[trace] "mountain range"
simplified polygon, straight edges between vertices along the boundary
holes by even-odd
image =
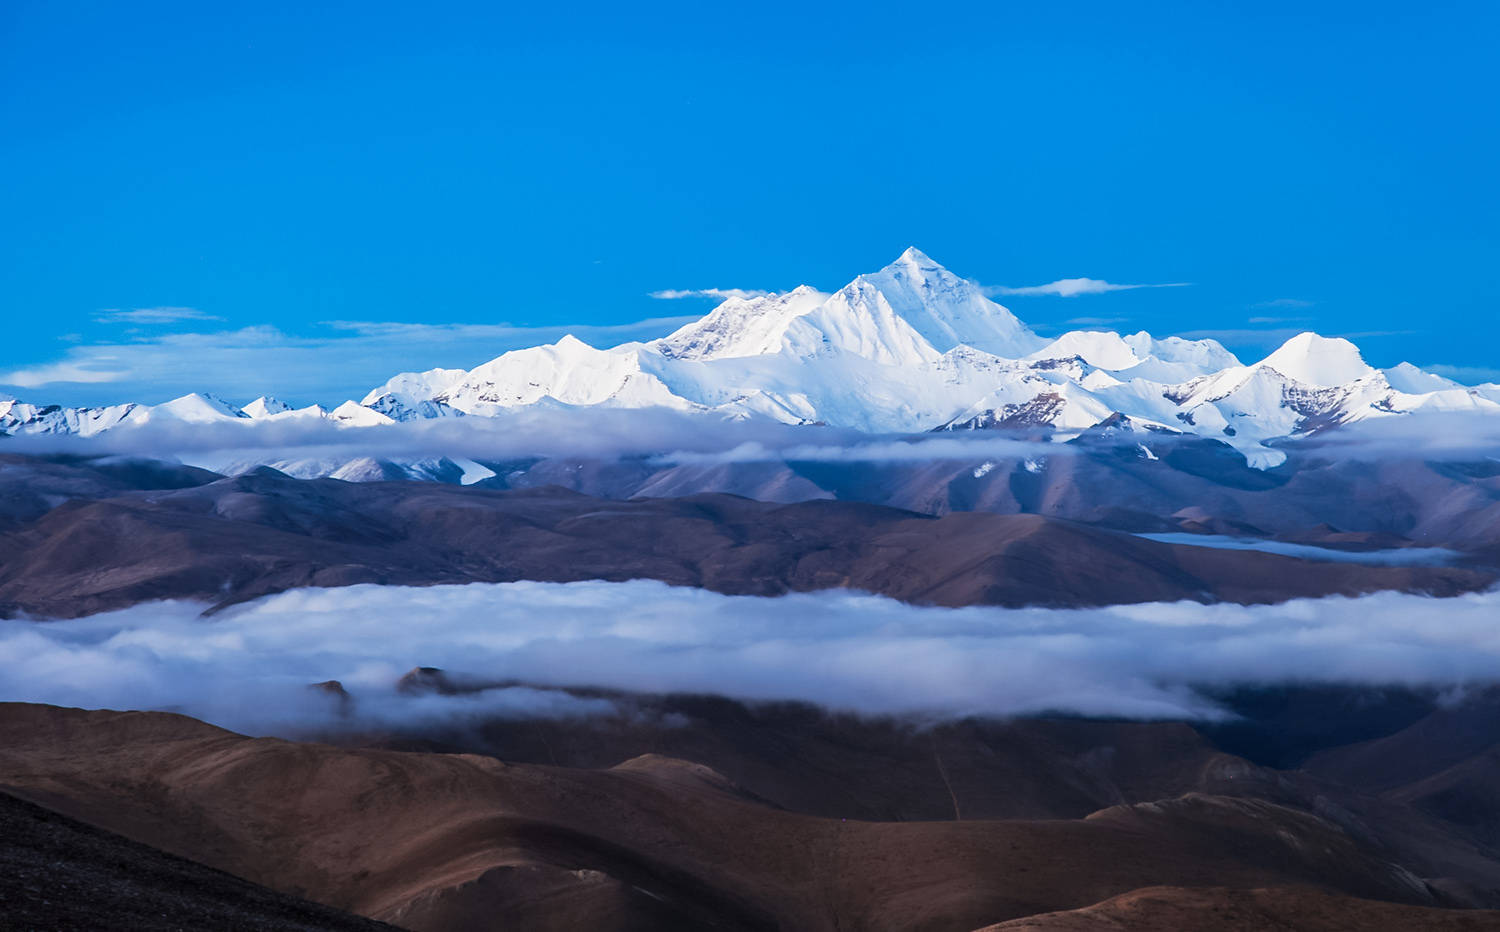
[[[201,393],[160,404],[76,408],[0,401],[0,665],[0,732],[0,926],[293,929],[928,929],[1476,930],[1500,927],[1500,719],[1487,605],[1500,574],[1500,460],[1473,436],[1441,453],[1415,442],[1344,456],[1361,423],[1406,425],[1444,441],[1500,411],[1500,385],[1464,386],[1406,364],[1376,370],[1349,341],[1304,333],[1248,366],[1215,341],[1087,331],[1043,338],[967,281],[915,250],[840,289],[734,298],[661,340],[597,349],[574,338],[506,353],[476,368],[398,374],[357,401],[296,409],[266,396],[241,406]],[[1104,669],[1199,704],[1145,712],[1110,694]],[[913,682],[995,683],[1005,697],[932,705]],[[864,671],[901,705],[866,705],[820,687]],[[283,706],[293,718],[235,735],[222,711]],[[724,678],[757,656],[767,658],[765,684]],[[1180,649],[1182,675],[1139,659]],[[495,601],[495,594],[544,590],[546,599]],[[678,672],[709,671],[711,695]],[[52,706],[121,704],[135,712]]]
[[[1500,415],[1500,383],[1466,386],[1407,363],[1381,370],[1369,365],[1350,341],[1302,332],[1260,361],[1246,364],[1214,340],[1079,330],[1044,339],[983,291],[912,247],[880,271],[859,276],[832,295],[804,285],[782,294],[729,298],[700,319],[658,340],[599,349],[569,335],[552,344],[510,351],[471,370],[441,369],[398,374],[357,401],[295,409],[269,396],[238,407],[208,393],[191,394],[163,404],[67,407],[0,400],[0,432],[12,435],[61,434],[87,436],[152,422],[267,424],[324,421],[351,428],[446,417],[489,417],[526,407],[664,409],[722,419],[762,419],[793,425],[826,425],[879,434],[1010,429],[1061,441],[1101,427],[1132,431],[1142,457],[1152,457],[1152,438],[1191,436],[1217,440],[1238,451],[1252,468],[1271,468],[1286,460],[1285,443],[1356,422],[1450,414]],[[458,469],[407,470],[407,477],[472,481],[493,471],[461,463]],[[348,461],[301,464],[300,476],[348,474]],[[386,478],[355,471],[341,478]]]

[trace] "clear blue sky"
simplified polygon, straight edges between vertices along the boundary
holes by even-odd
[[[38,401],[157,400],[194,387],[243,399],[259,386],[308,400],[340,401],[398,369],[474,365],[533,336],[493,325],[573,329],[602,345],[668,326],[596,328],[707,311],[710,301],[650,299],[659,289],[836,287],[915,244],[957,272],[991,285],[1027,286],[1080,275],[1126,283],[1193,282],[1193,287],[1001,300],[1040,329],[1055,333],[1082,319],[1159,333],[1225,331],[1225,343],[1252,358],[1286,328],[1355,335],[1373,363],[1449,364],[1500,377],[1500,183],[1499,5],[1491,2],[870,4],[715,4],[109,3],[9,1],[0,5],[0,375],[28,374],[8,391]],[[115,372],[116,383],[57,381],[77,372]],[[327,321],[423,324],[426,328],[330,327]],[[193,308],[131,317],[111,310]]]

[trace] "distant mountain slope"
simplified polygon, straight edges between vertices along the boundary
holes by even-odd
[[[174,477],[188,487],[167,489],[153,472],[148,490],[120,493],[106,486],[87,490],[0,535],[0,615],[76,616],[153,599],[192,598],[222,605],[296,587],[385,584],[653,579],[731,594],[769,595],[837,587],[862,589],[909,601],[945,605],[1095,605],[1187,599],[1269,603],[1297,597],[1394,589],[1448,595],[1485,588],[1496,578],[1492,569],[1439,566],[1391,566],[1317,562],[1277,555],[1165,543],[1039,515],[953,513],[940,518],[858,502],[812,501],[781,505],[720,494],[611,502],[554,487],[507,491],[433,483],[299,480],[265,469],[253,474],[207,482],[195,471]],[[61,466],[28,470],[14,461],[0,472],[0,492],[16,472],[15,487],[25,490],[39,473],[56,484]]]

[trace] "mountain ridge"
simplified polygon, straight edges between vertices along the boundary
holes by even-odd
[[[444,369],[399,373],[355,402],[293,409],[272,398],[260,398],[240,408],[204,392],[153,406],[126,404],[77,409],[0,400],[0,434],[92,436],[163,419],[193,424],[238,421],[252,425],[316,418],[351,428],[460,416],[493,416],[515,408],[553,404],[618,409],[666,409],[727,419],[764,419],[792,425],[820,424],[880,434],[1023,426],[1065,441],[1119,414],[1130,427],[1213,438],[1234,447],[1254,467],[1267,468],[1285,461],[1279,443],[1361,421],[1459,411],[1500,416],[1500,384],[1464,386],[1406,363],[1384,370],[1371,367],[1350,340],[1303,332],[1248,366],[1216,341],[1076,329],[1049,340],[1037,334],[972,281],[961,278],[913,247],[878,272],[863,274],[830,295],[805,285],[784,293],[728,298],[699,320],[655,341],[598,349],[570,334],[553,343],[509,351],[471,370]]]

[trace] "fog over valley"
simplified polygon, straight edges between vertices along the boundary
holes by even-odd
[[[1500,593],[1486,592],[1442,600],[1392,593],[1253,606],[1158,603],[1076,610],[917,607],[872,595],[831,591],[760,599],[639,581],[292,590],[202,617],[201,603],[149,603],[75,620],[0,622],[0,699],[89,707],[172,710],[251,734],[295,735],[319,730],[499,717],[581,717],[628,714],[627,706],[533,687],[601,687],[639,693],[715,693],[746,701],[801,700],[839,711],[931,721],[961,717],[1060,714],[1148,719],[1218,719],[1230,714],[1202,689],[1289,683],[1421,687],[1453,695],[1500,678]],[[474,692],[407,696],[396,689],[402,676],[416,667],[435,667]],[[327,680],[340,681],[353,703],[308,688]]]

